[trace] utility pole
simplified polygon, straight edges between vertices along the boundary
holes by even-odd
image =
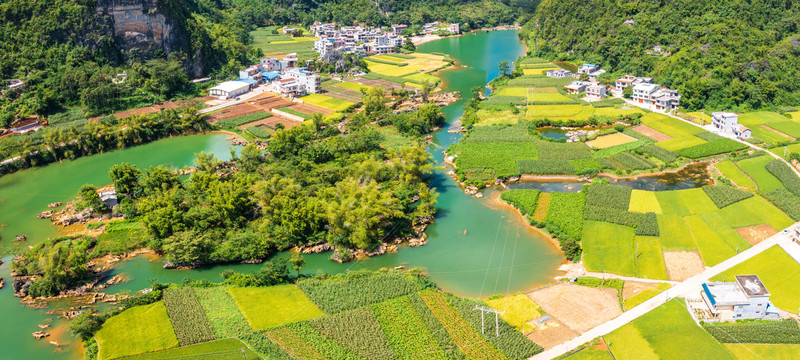
[[[480,310],[481,312],[482,328],[482,334],[486,333],[485,332],[484,315],[486,313],[490,313],[490,312],[495,314],[496,326],[495,325],[496,332],[496,336],[499,337],[499,324],[498,315],[501,315],[505,313],[505,311],[501,312],[497,310],[476,305],[473,311],[476,310]]]
[[[638,251],[639,247],[639,243],[637,241],[636,247],[636,251],[634,256],[635,272],[635,273],[638,278],[638,257],[639,253]]]

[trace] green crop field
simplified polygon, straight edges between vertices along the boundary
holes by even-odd
[[[210,287],[208,288],[198,288],[194,289],[197,297],[205,310],[206,314],[214,329],[218,338],[224,338],[242,335],[252,331],[251,327],[239,309],[237,305],[225,287]]]
[[[758,186],[758,189],[762,194],[783,186],[779,180],[766,170],[765,166],[769,162],[774,159],[770,156],[763,155],[759,157],[747,159],[737,162],[736,165],[754,180]]]
[[[366,90],[373,88],[370,86],[364,85],[352,82],[348,82],[347,81],[343,82],[338,82],[333,84],[332,86],[339,87],[359,92],[363,89],[368,89]]]
[[[489,169],[494,171],[496,176],[507,176],[520,174],[517,168],[517,159],[534,159],[538,157],[538,151],[535,145],[525,142],[461,142],[454,146],[455,152],[460,154],[456,159],[457,166],[467,171],[473,171],[479,169]]]
[[[787,146],[770,148],[770,151],[775,154],[782,157],[787,154],[787,158],[790,153],[800,153],[800,143],[796,144],[789,145]]]
[[[299,59],[308,59],[315,58],[319,55],[314,49],[314,41],[318,40],[305,29],[304,30],[306,34],[302,37],[296,38],[281,33],[282,26],[272,26],[268,27],[260,28],[250,32],[253,47],[262,49],[266,56],[272,56],[281,57],[291,53],[297,53]],[[279,34],[272,34],[272,29],[278,29]]]
[[[240,360],[261,359],[263,358],[254,352],[238,339],[225,339],[215,341],[150,353],[124,358],[127,360],[151,360],[174,359],[213,360]]]
[[[793,137],[796,138],[800,137],[800,123],[792,121],[783,121],[779,122],[776,122],[766,125],[771,128]]]
[[[546,74],[547,71],[555,69],[559,69],[559,67],[557,67],[553,66],[553,67],[544,68],[532,69],[523,69],[523,74],[526,75],[542,75]]]
[[[238,288],[231,288],[229,291],[253,329],[260,330],[269,329],[293,322],[310,319],[324,315],[295,285],[280,285],[270,287]]]
[[[736,249],[731,247],[710,225],[706,223],[702,217],[698,215],[694,215],[683,218],[689,227],[690,233],[694,240],[704,263],[708,266],[713,266],[736,254]]]
[[[305,103],[321,107],[334,111],[340,112],[345,110],[355,104],[344,100],[333,98],[328,96],[317,94],[310,94],[301,98],[300,99]]]
[[[476,123],[477,126],[488,125],[506,125],[519,123],[520,118],[524,117],[524,113],[514,114],[511,110],[495,111],[491,111],[483,109],[479,109],[476,114],[480,119],[478,123]]]
[[[800,357],[800,345],[792,344],[788,345],[780,344],[723,344],[734,356],[738,360],[752,360],[775,359],[795,359]]]
[[[684,216],[694,214],[698,214],[717,210],[716,206],[702,189],[698,188],[674,191],[664,191],[656,192],[656,197],[664,214],[677,215]]]
[[[98,341],[100,350],[99,358],[104,359],[113,359],[121,357],[177,347],[179,344],[168,316],[166,308],[163,302],[160,301],[149,305],[136,307],[127,310],[105,322],[102,327],[95,335]]]
[[[656,145],[667,150],[675,151],[706,143],[706,141],[695,136],[689,136],[679,137],[671,139],[658,142]]]
[[[583,229],[583,234],[581,242],[584,252],[582,260],[587,269],[598,272],[602,271],[631,276],[635,276],[635,258],[634,229],[630,227],[603,222],[593,221],[585,221]]]
[[[736,228],[767,224],[778,230],[782,230],[795,222],[781,211],[762,197],[758,195],[754,196],[719,210],[720,214],[731,227]]]
[[[800,306],[800,288],[796,284],[796,280],[800,275],[800,265],[779,246],[775,245],[761,253],[737,265],[717,276],[713,277],[711,281],[732,281],[734,275],[746,275],[753,274],[758,275],[771,295],[770,300],[776,307],[796,314]]]
[[[662,246],[664,250],[689,251],[696,251],[696,246],[694,240],[689,230],[688,226],[682,217],[677,215],[668,215],[658,215],[658,222]]]
[[[650,127],[674,138],[684,137],[703,132],[701,128],[692,125],[682,121],[664,115],[653,113],[647,113],[642,118],[642,122],[646,125]]]
[[[726,160],[715,164],[714,165],[720,172],[724,176],[731,180],[737,185],[752,190],[756,190],[756,184],[730,160]]]
[[[430,84],[435,84],[439,82],[438,78],[432,75],[425,73],[418,72],[418,73],[413,74],[402,77],[411,82],[419,84],[429,83]]]
[[[617,360],[664,359],[703,359],[707,360],[726,359],[731,359],[732,355],[726,348],[693,321],[684,304],[683,299],[676,298],[640,317],[605,337]]]
[[[660,283],[654,288],[646,289],[635,295],[623,301],[626,311],[631,309],[650,299],[668,289],[672,286],[667,283]]]
[[[638,113],[643,113],[641,109],[637,108],[626,109],[622,109],[611,107],[598,107],[594,109],[594,116],[607,116],[614,117],[628,115]]]
[[[656,192],[637,190],[633,190],[631,194],[631,198],[629,207],[629,211],[643,213],[652,212],[658,214],[662,214],[662,209],[656,196]]]
[[[525,116],[530,119],[542,119],[546,118],[554,120],[570,120],[584,121],[589,119],[594,113],[595,109],[591,106],[585,105],[570,104],[570,105],[530,105]]]
[[[662,251],[661,241],[658,237],[644,236],[636,236],[634,239],[634,252],[638,249],[634,268],[636,277],[652,279],[669,279],[666,270],[665,263]]]
[[[800,129],[800,124],[794,123],[794,126],[792,120],[777,113],[761,111],[759,112],[752,112],[739,115],[738,121],[751,129],[752,136],[764,140],[768,145],[791,140],[786,137],[761,126],[764,125],[773,129],[786,133],[791,136],[794,136],[778,128],[782,128],[787,131],[797,134]]]

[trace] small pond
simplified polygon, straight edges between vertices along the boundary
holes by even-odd
[[[567,139],[566,133],[573,130],[566,130],[559,128],[555,128],[547,127],[538,129],[539,133],[546,138],[558,140],[556,139]]]

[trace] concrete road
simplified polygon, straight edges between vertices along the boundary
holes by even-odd
[[[799,221],[788,228],[789,231],[783,231],[724,261],[685,281],[625,312],[619,316],[584,333],[577,337],[567,341],[530,358],[530,360],[537,360],[552,359],[562,355],[596,338],[607,334],[627,324],[672,299],[690,293],[699,292],[700,286],[711,278],[752,257],[781,242],[791,241],[790,235],[794,227],[800,225]]]

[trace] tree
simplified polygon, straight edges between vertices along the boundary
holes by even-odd
[[[95,332],[101,328],[102,323],[98,317],[90,310],[82,312],[76,317],[69,322],[69,328],[70,332],[79,337],[82,341],[86,341],[92,338]]]
[[[177,264],[190,265],[197,263],[201,263],[208,260],[208,255],[211,249],[211,245],[206,237],[199,233],[192,231],[177,232],[166,240],[163,250],[167,258],[171,260]]]
[[[366,94],[363,99],[364,109],[365,114],[371,118],[375,119],[378,114],[382,114],[386,109],[384,102],[385,98],[385,90],[380,87],[372,87],[366,91]]]
[[[209,172],[214,172],[218,167],[220,162],[213,153],[207,153],[202,151],[196,155],[194,162],[198,170],[198,171]]]
[[[428,97],[430,93],[433,89],[433,85],[429,81],[425,81],[422,85],[421,94],[423,101],[424,102],[428,102]]]
[[[508,74],[508,70],[510,69],[510,66],[508,62],[504,60],[497,65],[502,76],[504,76]]]
[[[402,48],[409,51],[416,51],[416,46],[409,37],[406,37],[404,40]]]
[[[298,277],[299,279],[300,275],[300,272],[304,265],[305,265],[305,261],[302,255],[298,254],[293,254],[292,258],[290,260],[291,265],[293,270],[297,271]]]
[[[142,173],[136,166],[129,163],[121,163],[123,164],[114,165],[109,171],[109,175],[115,187],[116,192],[119,194],[132,194],[139,185],[138,181]]]
[[[98,194],[95,186],[87,184],[80,187],[79,194],[79,199],[75,205],[76,210],[92,209],[94,211],[99,212],[104,212],[107,208],[106,204],[101,200]]]
[[[252,144],[248,144],[241,150],[241,154],[238,161],[242,167],[245,171],[250,172],[256,169],[261,162],[262,152],[256,146]]]
[[[152,166],[147,170],[146,170],[141,182],[146,194],[152,194],[160,190],[167,190],[180,185],[180,181],[177,175],[176,175],[169,169],[164,166],[158,166],[154,167]]]
[[[623,89],[623,97],[630,100],[633,94],[633,86],[628,86]]]

